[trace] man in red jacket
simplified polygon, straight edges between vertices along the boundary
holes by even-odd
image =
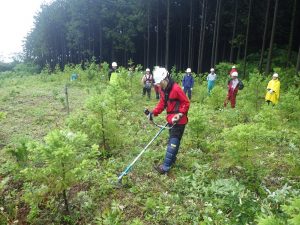
[[[176,160],[176,156],[178,152],[180,144],[181,139],[183,135],[185,127],[188,121],[187,114],[189,109],[190,103],[188,99],[183,91],[179,85],[172,80],[168,72],[165,68],[158,68],[153,72],[154,76],[155,83],[160,85],[161,89],[160,94],[160,100],[155,108],[148,114],[148,118],[151,120],[153,116],[157,116],[161,113],[166,109],[167,114],[166,119],[169,124],[173,126],[169,131],[169,139],[166,153],[164,162],[160,165],[154,165],[154,169],[158,171],[161,175],[167,173],[170,169],[172,165]]]

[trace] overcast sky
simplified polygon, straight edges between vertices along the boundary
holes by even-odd
[[[14,54],[18,53],[22,51],[22,45],[23,41],[27,34],[33,27],[34,16],[40,9],[41,3],[48,3],[52,0],[0,0],[0,31],[1,29],[0,38],[0,60],[8,62]]]

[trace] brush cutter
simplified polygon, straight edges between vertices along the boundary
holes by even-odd
[[[132,167],[136,162],[142,155],[146,150],[157,138],[163,131],[165,129],[168,127],[168,123],[166,123],[163,127],[162,125],[160,129],[153,138],[145,147],[139,154],[126,168],[119,176],[118,179],[118,184],[121,184],[122,182],[122,178],[126,175],[127,175],[129,171],[130,171]]]
[[[155,125],[159,127],[160,129],[152,139],[139,154],[126,168],[119,176],[118,179],[118,184],[119,186],[122,182],[122,178],[128,174],[132,167],[142,155],[146,150],[157,138],[163,131],[163,130],[168,129],[172,129],[172,128],[174,125],[170,127],[168,122],[164,125],[159,125],[154,122],[152,117],[150,117],[150,121]],[[150,112],[146,109],[145,108],[144,113],[147,115],[149,115]]]

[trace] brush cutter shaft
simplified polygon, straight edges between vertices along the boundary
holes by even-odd
[[[141,156],[151,144],[162,132],[166,127],[167,129],[168,123],[165,124],[165,125],[161,127],[161,128],[158,132],[153,138],[139,154],[132,162],[131,164],[126,167],[126,168],[121,174],[118,178],[119,183],[120,182],[123,176],[127,175],[131,168]]]

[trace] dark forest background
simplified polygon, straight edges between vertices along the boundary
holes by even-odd
[[[32,61],[42,68],[48,63],[53,69],[58,64],[63,68],[67,63],[77,64],[94,59],[98,62],[109,62],[116,61],[119,65],[126,66],[131,58],[135,64],[141,64],[151,68],[156,65],[165,66],[170,69],[174,65],[180,70],[191,67],[193,71],[200,73],[205,71],[222,61],[234,63],[240,61],[245,64],[249,60],[256,62],[260,71],[269,73],[272,69],[272,57],[277,54],[282,56],[280,62],[276,62],[276,66],[296,66],[300,40],[299,24],[300,20],[300,3],[294,0],[157,0],[56,0],[48,5],[43,5],[40,11],[35,18],[35,25],[33,29],[28,35],[24,44],[25,61]]]

